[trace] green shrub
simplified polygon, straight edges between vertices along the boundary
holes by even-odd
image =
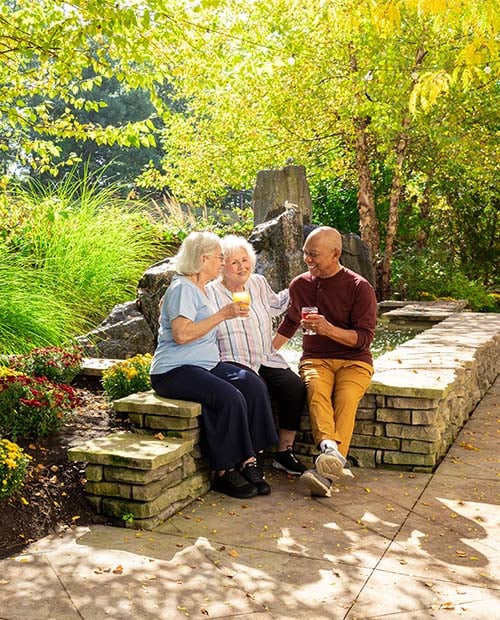
[[[7,368],[0,366],[0,435],[11,437],[14,441],[19,437],[43,437],[58,431],[67,419],[69,413],[79,404],[79,400],[74,389],[67,385],[53,383],[44,377],[30,377]]]
[[[10,368],[17,370],[27,375],[39,377],[45,377],[55,383],[70,384],[80,371],[82,359],[82,353],[80,348],[74,347],[67,349],[57,347],[33,348],[28,354],[22,355],[13,355],[8,357],[8,364]]]
[[[0,500],[10,497],[16,491],[21,487],[25,479],[30,458],[18,445],[6,439],[0,439]]]
[[[357,206],[357,189],[356,185],[345,178],[339,177],[333,177],[329,179],[312,180],[310,186],[311,196],[313,207],[313,224],[332,226],[345,233],[351,232],[359,235],[359,216]]]
[[[149,375],[152,358],[151,354],[140,354],[123,361],[118,362],[103,372],[102,380],[102,384],[105,391],[110,400],[114,400],[139,392],[147,391],[151,389],[151,384]]]
[[[500,312],[500,306],[497,295],[488,292],[484,286],[477,281],[469,279],[460,269],[459,265],[446,255],[434,250],[427,250],[423,252],[410,252],[402,253],[394,258],[393,263],[392,282],[393,292],[398,293],[402,299],[411,300],[467,299],[469,308],[477,312]]]

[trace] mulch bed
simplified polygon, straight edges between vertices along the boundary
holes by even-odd
[[[111,409],[97,379],[78,378],[73,384],[81,400],[81,404],[57,435],[42,439],[16,441],[32,457],[27,478],[19,492],[8,499],[0,500],[0,559],[21,551],[29,544],[61,529],[105,521],[97,515],[86,499],[84,492],[84,464],[67,461],[67,449],[88,439],[105,435],[120,428],[128,428],[128,420],[118,417]]]

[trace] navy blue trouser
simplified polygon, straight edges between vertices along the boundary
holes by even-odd
[[[235,467],[258,452],[279,442],[274,423],[268,391],[262,379],[252,371],[229,363],[221,362],[209,371],[197,366],[185,365],[162,374],[151,375],[152,388],[161,396],[198,402],[202,405],[201,425],[210,464],[214,470],[223,470]]]

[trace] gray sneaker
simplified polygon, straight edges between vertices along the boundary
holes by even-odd
[[[310,492],[312,496],[327,497],[331,497],[331,481],[317,472],[316,469],[309,469],[302,474],[299,479],[302,485],[304,485]]]
[[[346,464],[346,459],[338,451],[333,448],[328,448],[320,454],[315,461],[315,466],[318,472],[323,476],[332,479],[342,476],[342,471]]]

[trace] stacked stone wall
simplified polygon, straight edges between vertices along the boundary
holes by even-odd
[[[202,456],[199,443],[199,417],[202,407],[197,403],[160,399],[152,392],[145,392],[114,401],[114,410],[121,412],[126,412],[133,423],[133,432],[119,432],[87,442],[68,451],[69,460],[86,462],[85,477],[85,493],[96,512],[109,518],[113,523],[144,530],[152,529],[208,491],[210,487],[210,474],[207,461]]]
[[[360,403],[349,455],[352,461],[362,467],[381,467],[417,471],[432,472],[442,459],[478,403],[495,380],[500,370],[500,314],[457,313],[388,353],[375,360],[375,372],[370,387]],[[305,413],[296,451],[309,459],[318,453],[313,445],[308,417]]]

